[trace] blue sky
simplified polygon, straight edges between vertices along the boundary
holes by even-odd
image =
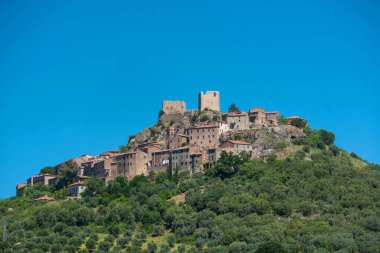
[[[379,1],[150,1],[0,1],[0,169],[1,175],[0,198],[15,195],[15,185],[43,168],[86,153],[97,154],[109,149],[116,149],[127,142],[129,136],[155,123],[163,99],[176,99],[185,100],[189,108],[196,108],[198,91],[221,90],[221,108],[226,110],[232,102],[244,110],[257,106],[279,111],[286,116],[297,115],[307,118],[313,128],[330,130],[336,134],[336,142],[339,146],[372,162],[380,163],[380,101],[380,44]]]

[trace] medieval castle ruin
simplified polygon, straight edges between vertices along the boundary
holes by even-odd
[[[198,110],[187,110],[185,101],[163,101],[159,121],[156,125],[160,124],[160,131],[150,129],[146,130],[150,135],[142,135],[131,140],[126,151],[111,150],[95,156],[87,155],[72,159],[54,167],[56,172],[67,163],[73,164],[78,170],[78,174],[73,183],[67,186],[69,194],[74,197],[79,197],[86,187],[86,180],[92,177],[100,177],[106,182],[113,180],[117,177],[123,177],[129,180],[138,175],[146,175],[150,173],[166,171],[171,163],[171,170],[188,171],[192,173],[200,173],[206,168],[215,164],[223,151],[238,154],[245,152],[252,157],[259,157],[269,151],[259,142],[260,131],[269,130],[288,137],[290,133],[303,134],[302,130],[297,131],[291,124],[292,120],[297,119],[304,120],[296,116],[281,120],[281,115],[277,112],[268,112],[263,108],[256,107],[245,112],[236,110],[225,113],[220,111],[220,91],[207,91],[206,93],[200,92],[198,96]],[[38,184],[49,185],[55,184],[57,178],[56,174],[38,174],[29,178],[26,183],[21,183],[16,186],[16,191],[20,191],[26,187]],[[247,135],[246,139],[240,138]]]

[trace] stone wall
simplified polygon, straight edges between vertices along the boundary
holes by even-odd
[[[199,93],[198,102],[198,109],[201,110],[209,109],[215,111],[220,111],[220,95],[219,91],[207,91],[204,95],[203,92],[201,92]]]
[[[184,101],[163,101],[162,104],[162,111],[166,113],[167,114],[171,114],[184,113],[186,110],[186,105]]]

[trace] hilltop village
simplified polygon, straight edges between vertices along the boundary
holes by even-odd
[[[41,173],[28,178],[26,183],[20,183],[15,187],[18,194],[27,187],[39,184],[48,185],[56,185],[58,172],[63,166],[70,166],[75,167],[77,174],[75,179],[67,185],[69,195],[73,197],[79,197],[86,187],[86,180],[92,177],[101,177],[106,183],[120,176],[129,180],[138,175],[148,175],[155,172],[167,171],[170,165],[171,170],[186,171],[193,173],[201,173],[204,169],[215,164],[223,151],[238,154],[244,152],[253,158],[269,155],[279,143],[291,142],[305,136],[302,129],[296,126],[299,124],[306,125],[307,121],[297,116],[285,118],[277,111],[268,112],[263,108],[256,107],[245,111],[240,111],[235,105],[231,105],[227,113],[220,112],[220,93],[216,91],[207,91],[206,93],[200,92],[198,99],[198,110],[187,110],[185,101],[163,101],[158,122],[153,126],[144,130],[130,138],[128,144],[117,150],[107,151],[99,155],[83,155],[64,162],[53,167],[51,173]],[[53,200],[48,195],[35,200]],[[296,120],[297,124],[293,124]]]

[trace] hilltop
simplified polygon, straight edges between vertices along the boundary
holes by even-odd
[[[1,226],[2,240],[0,244],[0,252],[203,252],[207,253],[272,252],[380,252],[380,166],[368,163],[353,153],[349,154],[335,145],[335,135],[329,131],[312,129],[305,119],[294,116],[285,118],[278,112],[267,112],[264,108],[255,107],[243,112],[233,103],[227,112],[221,112],[219,106],[219,92],[199,93],[199,109],[187,111],[185,101],[164,101],[156,123],[129,138],[129,142],[118,150],[111,150],[98,155],[86,155],[71,159],[55,166],[43,168],[40,174],[28,179],[27,184],[19,185],[17,197],[0,201]]]

